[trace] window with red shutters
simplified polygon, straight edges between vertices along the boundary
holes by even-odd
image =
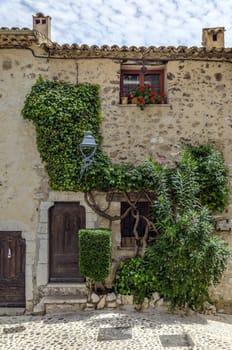
[[[120,93],[120,97],[129,95],[130,91],[137,88],[141,86],[152,86],[152,90],[156,92],[158,94],[163,94],[164,92],[164,71],[162,70],[147,70],[144,72],[141,70],[122,70],[121,72]]]

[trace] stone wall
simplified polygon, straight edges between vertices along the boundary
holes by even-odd
[[[73,83],[89,82],[100,84],[103,122],[101,127],[104,151],[116,162],[131,162],[140,165],[149,155],[155,159],[162,156],[171,161],[177,159],[182,142],[201,143],[214,143],[223,153],[230,172],[230,182],[232,174],[232,145],[231,130],[232,126],[231,101],[232,75],[231,64],[214,60],[206,62],[202,59],[194,60],[170,60],[165,66],[165,87],[168,98],[168,105],[149,105],[142,111],[134,105],[119,105],[120,61],[103,58],[89,59],[54,59],[46,57],[46,51],[36,49],[33,56],[32,50],[22,49],[1,49],[0,64],[2,68],[0,83],[0,99],[1,103],[0,118],[1,123],[0,134],[0,226],[1,230],[21,230],[27,241],[26,270],[26,290],[27,308],[30,309],[37,296],[38,288],[45,284],[48,276],[48,238],[47,221],[41,219],[42,211],[47,209],[56,200],[60,201],[71,200],[83,201],[83,195],[74,193],[67,194],[63,193],[55,194],[49,188],[47,175],[37,150],[34,127],[30,122],[23,120],[20,114],[26,96],[40,74],[44,79],[57,79]],[[232,305],[231,289],[232,285],[232,266],[230,261],[222,282],[215,291],[216,296]],[[113,259],[116,264],[119,259],[127,255],[133,255],[133,251],[120,250],[120,224],[115,222],[113,229]],[[108,225],[101,218],[97,218],[88,210],[87,222],[93,226]],[[232,216],[232,204],[222,216],[220,220],[231,220]],[[232,245],[231,232],[227,231],[221,235]],[[113,210],[119,213],[119,203],[114,202]],[[43,219],[47,217],[45,212]]]

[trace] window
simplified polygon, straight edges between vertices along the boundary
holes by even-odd
[[[217,33],[213,33],[213,41],[217,41]]]
[[[120,96],[125,96],[129,94],[130,90],[136,88],[140,86],[149,85],[151,85],[153,89],[157,94],[161,94],[164,93],[164,71],[162,70],[145,70],[145,73],[141,70],[122,70],[121,73],[121,77]]]
[[[135,222],[135,218],[133,218],[131,211],[130,211],[127,216],[123,219],[121,221],[121,246],[123,247],[134,246],[135,244],[135,238],[133,233],[133,229]],[[148,217],[149,215],[150,207],[150,203],[148,202],[138,202],[137,204],[137,208],[139,211],[141,215]],[[144,220],[140,220],[138,226],[138,231],[139,237],[143,237],[145,229],[145,222]],[[126,202],[121,202],[121,215],[129,208],[129,204]]]

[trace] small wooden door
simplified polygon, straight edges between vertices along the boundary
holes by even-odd
[[[85,208],[78,202],[57,202],[50,210],[50,282],[80,282],[84,281],[84,278],[80,276],[78,261],[79,261],[78,238],[78,230],[81,228],[85,228]]]
[[[21,232],[6,232],[0,231],[0,307],[6,307],[10,306],[25,307],[25,250],[26,246],[25,241],[21,236]]]

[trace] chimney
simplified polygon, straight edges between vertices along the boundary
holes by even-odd
[[[50,40],[51,40],[51,17],[49,16],[44,16],[44,14],[40,12],[33,16],[33,30],[37,30],[39,32],[43,34]]]
[[[217,27],[213,28],[203,28],[202,31],[202,46],[208,49],[217,48],[224,48],[224,36],[225,28],[223,27]]]

